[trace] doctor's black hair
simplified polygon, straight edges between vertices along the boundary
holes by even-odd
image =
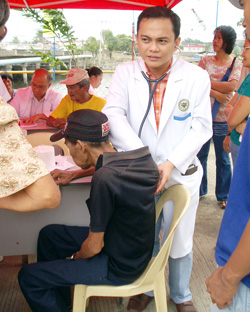
[[[6,0],[1,0],[0,3],[0,27],[4,25],[7,21],[9,17],[10,13],[9,4],[8,6],[8,1]]]
[[[237,36],[237,35],[234,29],[230,26],[229,26],[221,25],[223,26],[218,26],[214,31],[214,36],[216,36],[216,34],[219,30],[220,31],[222,36],[223,42],[223,48],[224,50],[228,55],[231,54],[234,48]]]
[[[179,37],[181,24],[179,16],[170,9],[165,7],[157,6],[153,7],[150,7],[142,11],[138,18],[137,25],[137,35],[139,32],[139,28],[140,24],[143,19],[160,18],[166,18],[170,19],[173,25],[173,31],[175,35],[175,40]]]

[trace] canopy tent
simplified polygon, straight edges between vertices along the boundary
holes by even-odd
[[[106,9],[129,10],[142,10],[148,7],[155,6],[166,6],[172,8],[182,0],[7,0],[11,8],[20,9],[24,8],[43,9],[58,9],[62,8],[69,9]]]

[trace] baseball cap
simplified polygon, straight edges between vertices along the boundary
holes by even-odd
[[[109,130],[108,119],[106,115],[101,112],[96,111],[89,109],[81,109],[83,110],[78,110],[72,113],[68,116],[65,128],[52,135],[50,138],[50,141],[54,142],[59,140],[66,136],[68,136],[82,141],[91,142],[102,142],[107,140],[109,134]]]
[[[242,3],[241,4],[241,0],[230,0],[228,1],[236,7],[240,9],[243,9],[244,7]]]
[[[60,82],[60,84],[73,85],[78,83],[84,79],[90,78],[89,77],[88,73],[85,69],[75,68],[70,70],[69,69],[68,75],[67,73],[66,79]]]

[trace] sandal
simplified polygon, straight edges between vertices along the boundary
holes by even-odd
[[[154,297],[151,297],[144,294],[139,294],[141,295],[138,295],[130,297],[127,308],[127,310],[135,312],[140,312],[144,310],[148,305],[150,302]]]
[[[175,303],[177,310],[177,312],[197,312],[197,311],[194,306],[192,302],[193,301],[188,301],[186,302],[185,302],[178,304]],[[174,302],[172,299],[170,300]]]
[[[228,201],[224,200],[220,202],[219,201],[219,205],[221,209],[225,209],[227,204],[227,202]]]

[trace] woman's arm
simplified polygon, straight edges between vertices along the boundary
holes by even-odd
[[[219,103],[224,103],[230,100],[230,95],[224,93],[218,92],[220,91],[216,91],[212,89],[211,88],[210,95],[210,96],[215,98]]]
[[[235,91],[235,89],[237,85],[238,81],[234,79],[233,80],[227,81],[211,81],[211,88],[216,91],[218,91],[222,93],[227,93]]]
[[[0,198],[0,208],[5,209],[18,211],[22,212],[31,211],[47,208],[49,209],[53,209],[59,206],[61,198],[60,190],[49,173],[36,181],[32,184],[18,192],[13,194],[6,197]]]
[[[227,104],[224,113],[225,111],[225,113],[228,118],[230,114],[237,102],[239,98],[239,94],[236,92],[233,97]]]
[[[250,113],[250,97],[242,95],[239,99],[237,103],[229,116],[228,121],[228,125],[230,129],[233,129],[243,121]]]

